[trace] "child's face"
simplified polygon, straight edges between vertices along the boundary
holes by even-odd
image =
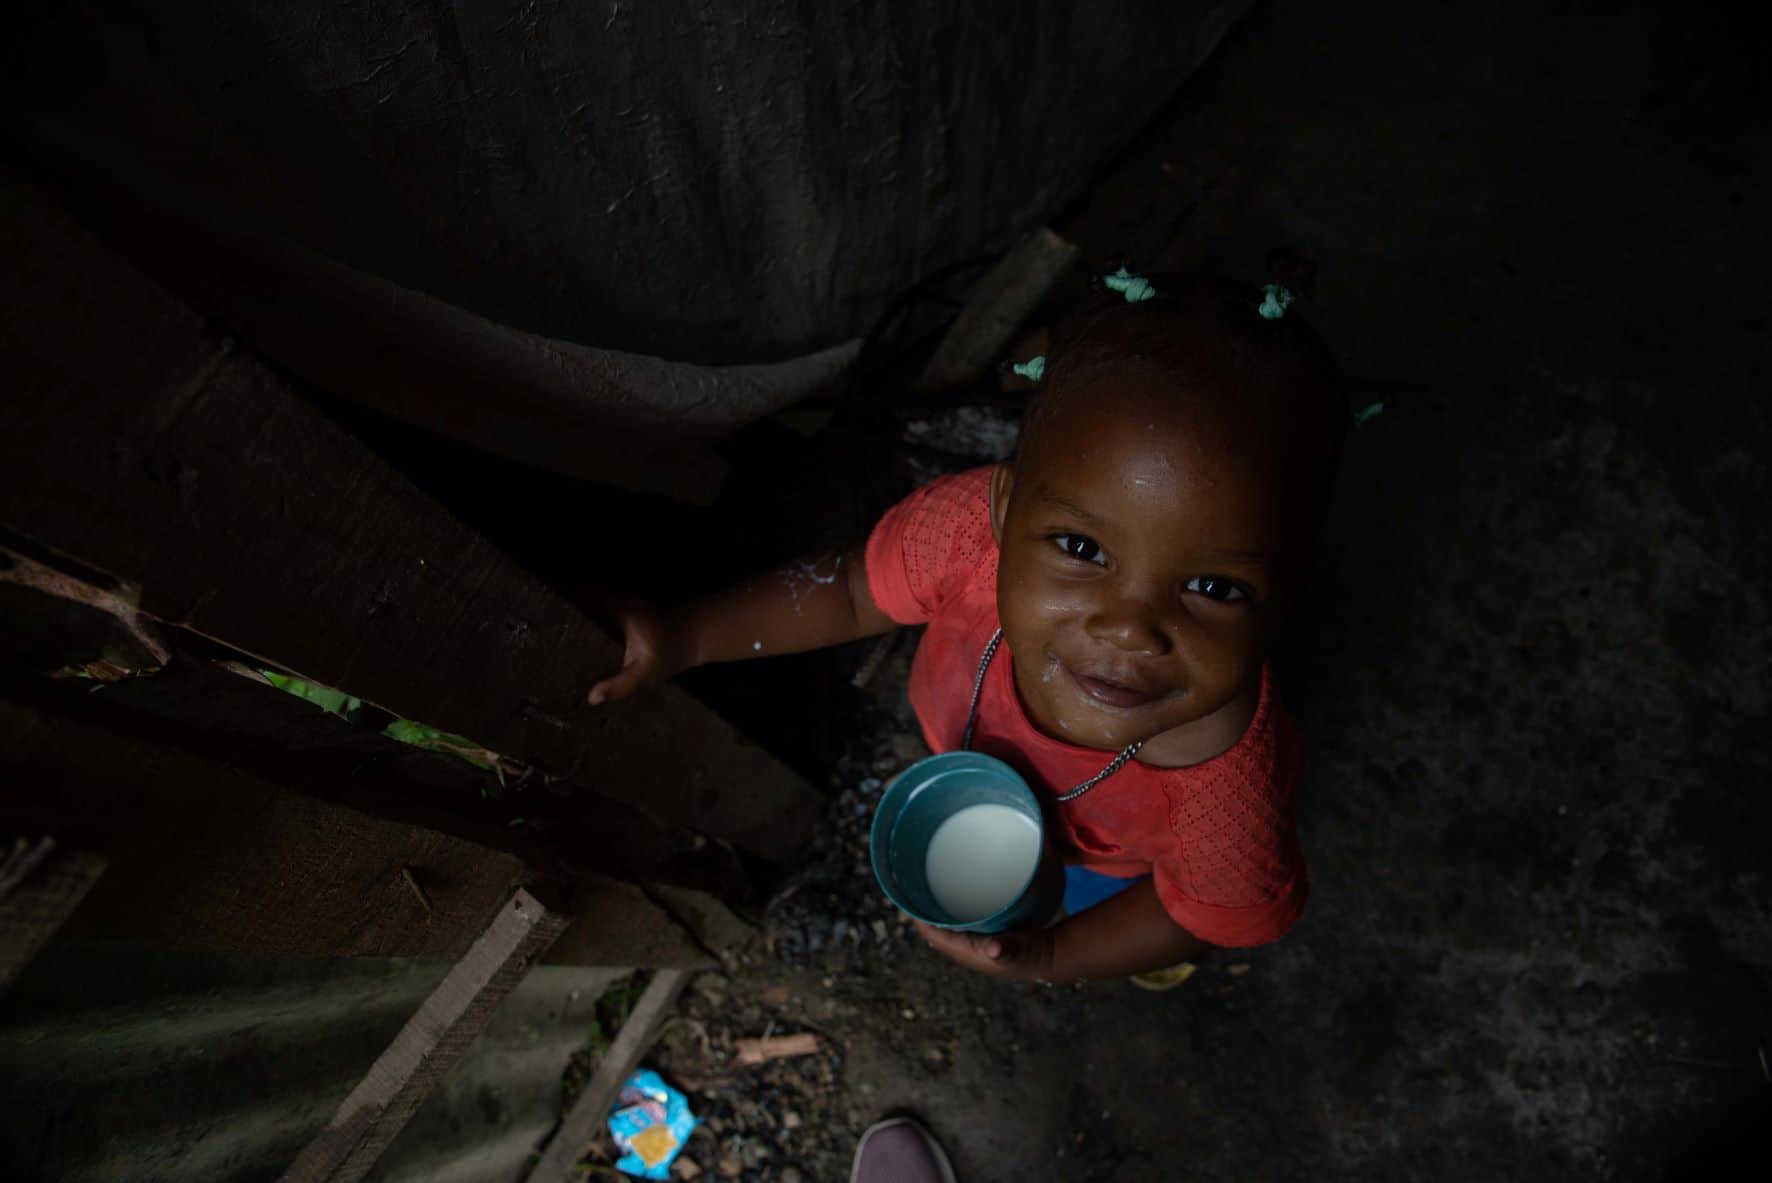
[[[1063,741],[1109,750],[1141,739],[1186,749],[1191,726],[1196,732],[1256,687],[1288,532],[1275,489],[1271,452],[1224,399],[1179,399],[1154,376],[1119,373],[1067,394],[1052,407],[1017,459],[999,467],[992,491],[993,520],[1000,545],[999,610],[1023,703],[1040,730]]]

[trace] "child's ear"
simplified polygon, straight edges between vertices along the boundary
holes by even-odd
[[[994,540],[1001,546],[1006,515],[1014,481],[1013,460],[1005,460],[998,463],[993,470],[990,489],[990,519]]]

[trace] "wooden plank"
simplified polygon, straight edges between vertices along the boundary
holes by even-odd
[[[594,1074],[565,1117],[527,1177],[527,1183],[561,1183],[571,1177],[574,1167],[595,1139],[623,1082],[635,1069],[688,978],[688,970],[662,970],[655,974],[610,1046]]]
[[[108,872],[67,924],[73,934],[188,949],[354,956],[457,957],[510,890],[538,878],[527,862],[507,852],[418,825],[375,817],[242,772],[231,758],[225,765],[85,722],[0,699],[0,826],[15,832],[52,833],[110,860]],[[750,931],[710,895],[677,886],[642,886],[579,872],[564,914],[571,925],[545,959],[564,965],[675,966],[715,964],[709,952],[748,938]]]
[[[79,905],[106,868],[105,860],[89,853],[57,850],[52,839],[44,838],[35,842],[17,841],[0,869],[0,992],[5,989]]]
[[[567,916],[550,911],[530,893],[519,888],[343,1102],[325,1129],[304,1149],[281,1178],[285,1183],[352,1183],[363,1178],[427,1096],[489,1022],[493,1013],[565,926]]]
[[[291,382],[215,334],[205,322],[79,228],[28,182],[0,176],[0,362],[10,383],[0,407],[0,525],[140,588],[142,613],[205,634],[319,683],[336,686],[400,715],[443,728],[638,808],[663,822],[698,829],[770,859],[785,860],[810,834],[823,805],[813,788],[675,687],[596,709],[585,702],[589,686],[620,663],[620,648],[576,608],[453,518],[300,395]]]
[[[44,712],[233,767],[275,784],[382,818],[426,827],[567,872],[590,867],[617,878],[695,887],[737,903],[755,892],[732,848],[684,830],[666,828],[639,811],[592,792],[570,793],[535,776],[508,770],[511,781],[465,762],[400,743],[370,728],[348,721],[211,660],[217,648],[170,629],[152,652],[144,646],[129,589],[95,583],[93,574],[48,568],[0,543],[0,694]],[[45,673],[85,669],[110,680],[103,688],[84,678],[44,678]]]
[[[66,926],[70,933],[189,949],[334,955],[456,957],[512,888],[532,875],[520,860],[434,831],[392,823],[277,787],[228,768],[0,701],[0,823],[16,832],[56,834],[61,841],[108,858],[110,867]],[[422,884],[431,906],[425,909],[406,882],[406,868]]]
[[[0,602],[7,625],[0,649],[29,661],[40,672],[51,672],[72,661],[80,664],[107,659],[128,670],[162,667],[171,657],[164,644],[140,618],[135,590],[124,586],[104,586],[39,561],[0,542]],[[40,663],[36,660],[52,649],[79,649],[83,644],[85,652],[59,654],[60,660]],[[11,643],[21,633],[37,644],[22,647]]]
[[[965,307],[948,330],[917,382],[918,390],[937,391],[964,384],[985,375],[1017,330],[1073,264],[1079,254],[1077,247],[1044,226],[1017,244],[978,284]]]
[[[653,883],[642,885],[584,872],[574,880],[570,908],[575,920],[551,951],[548,959],[576,965],[631,965],[658,968],[718,968],[720,955],[752,939],[756,931],[708,893],[678,886]]]

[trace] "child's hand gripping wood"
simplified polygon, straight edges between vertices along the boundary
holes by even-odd
[[[842,552],[828,553],[793,562],[675,611],[633,604],[618,614],[624,646],[623,668],[594,685],[588,695],[592,705],[617,701],[699,665],[808,651],[890,631],[896,625],[874,602],[868,586],[863,545]]]

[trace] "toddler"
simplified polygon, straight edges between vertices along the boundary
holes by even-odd
[[[1190,961],[1212,946],[1253,946],[1280,938],[1299,917],[1308,893],[1291,803],[1301,769],[1300,745],[1276,698],[1265,655],[1311,556],[1349,419],[1330,354],[1288,308],[1292,294],[1276,284],[1256,293],[1206,278],[1129,276],[1108,277],[1114,296],[1057,328],[1013,459],[933,481],[890,510],[861,546],[775,571],[675,612],[639,608],[624,615],[625,666],[591,690],[592,702],[611,701],[698,664],[814,649],[912,624],[927,624],[910,673],[909,698],[933,752],[967,747],[1001,758],[1022,773],[1046,805],[1049,832],[1067,863],[1066,917],[1052,926],[983,937],[918,925],[925,941],[963,966],[1002,977],[1053,982],[1147,974]]]

